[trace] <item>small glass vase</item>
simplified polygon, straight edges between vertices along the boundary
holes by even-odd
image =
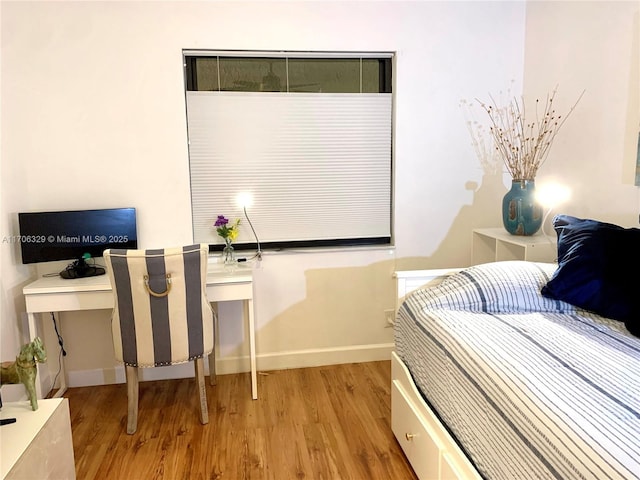
[[[225,266],[235,265],[236,262],[234,248],[231,242],[227,240],[225,245],[222,251],[222,259]]]

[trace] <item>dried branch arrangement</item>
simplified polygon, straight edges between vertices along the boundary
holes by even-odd
[[[554,100],[557,88],[547,97],[541,113],[541,102],[536,98],[535,105],[534,120],[527,119],[524,98],[518,99],[514,97],[506,106],[499,107],[494,99],[490,94],[491,103],[487,104],[476,99],[487,113],[490,120],[490,134],[494,141],[496,150],[514,180],[534,180],[538,170],[546,159],[555,138],[558,132],[581,99],[584,91],[579,97],[564,117],[557,114],[554,108]]]

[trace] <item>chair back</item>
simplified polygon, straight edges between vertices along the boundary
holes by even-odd
[[[115,303],[112,318],[113,339],[116,359],[126,365],[137,367],[155,367],[187,362],[211,354],[214,344],[214,314],[206,295],[206,284],[208,247],[205,243],[181,247],[146,250],[109,249],[104,251],[104,257],[113,291]]]

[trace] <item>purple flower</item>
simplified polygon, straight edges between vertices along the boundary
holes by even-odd
[[[240,219],[236,219],[233,224],[230,224],[228,219],[222,215],[218,215],[216,220],[214,226],[218,235],[224,239],[226,243],[230,243],[236,239],[238,235],[238,230],[240,222]]]
[[[224,226],[228,224],[229,220],[227,219],[222,215],[218,215],[217,219],[214,225],[216,227]]]

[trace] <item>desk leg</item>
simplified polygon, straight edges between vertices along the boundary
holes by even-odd
[[[216,358],[216,343],[219,342],[219,322],[217,313],[214,310],[213,319],[213,333],[214,337],[213,340],[213,349],[208,358],[209,361],[210,385],[213,386],[217,385]]]
[[[215,340],[214,343],[214,347],[213,351],[209,354],[208,358],[209,362],[210,384],[212,386],[218,385],[217,384],[216,366],[215,353]]]
[[[52,398],[61,398],[67,389],[66,378],[66,373],[64,361],[64,356],[53,355],[47,349],[47,362],[51,361],[52,358],[60,357],[60,374],[59,376],[60,386]],[[28,315],[28,320],[29,340],[32,341],[36,338],[37,334],[36,325],[35,313],[30,312]],[[36,393],[36,397],[40,399],[44,398],[41,386],[41,381],[37,380],[35,383]],[[40,380],[42,377],[41,370],[45,367],[39,364],[37,366]],[[58,326],[61,332],[61,325]]]
[[[247,302],[249,329],[250,355],[251,380],[252,396],[254,400],[258,398],[257,389],[256,355],[255,342],[255,322],[253,304],[253,300],[248,298]]]
[[[37,335],[35,314],[30,312],[28,314],[28,326],[29,342],[33,341]],[[37,399],[43,399],[40,379],[43,377],[39,374],[35,383],[36,395]],[[43,366],[38,364],[37,367],[37,372],[40,373],[40,370],[43,369]]]

